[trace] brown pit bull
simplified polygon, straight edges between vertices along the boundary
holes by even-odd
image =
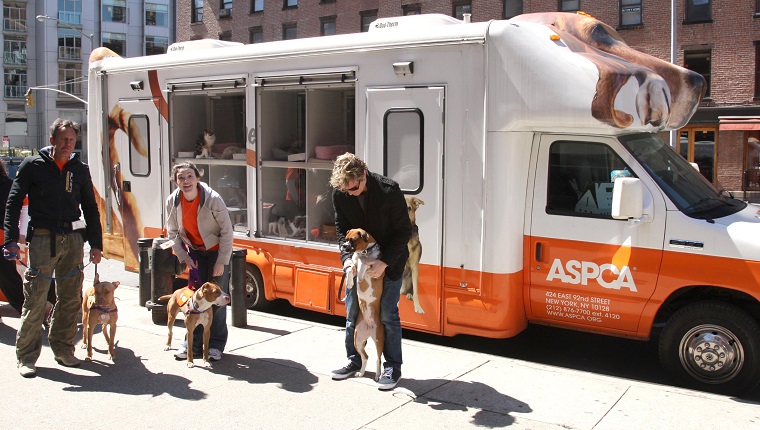
[[[86,361],[92,361],[92,345],[93,331],[97,325],[101,324],[103,334],[108,344],[109,358],[114,362],[115,356],[115,352],[114,348],[116,325],[118,318],[118,311],[114,299],[114,292],[120,283],[118,281],[114,282],[99,282],[99,276],[96,272],[93,286],[88,288],[84,293],[82,304],[83,349],[87,349]],[[108,331],[106,327],[110,327],[110,337]]]
[[[213,314],[212,305],[225,306],[230,303],[230,296],[222,291],[218,285],[207,281],[201,287],[194,291],[188,287],[181,288],[170,295],[160,296],[158,300],[168,300],[167,308],[169,333],[165,350],[170,350],[172,339],[172,330],[178,311],[182,310],[187,331],[187,367],[193,367],[193,333],[196,325],[203,325],[204,329],[203,336],[203,361],[205,367],[211,367],[209,360],[209,352],[210,330]]]

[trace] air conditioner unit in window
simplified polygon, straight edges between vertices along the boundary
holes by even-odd
[[[219,16],[221,18],[227,18],[231,17],[231,9],[220,9]]]

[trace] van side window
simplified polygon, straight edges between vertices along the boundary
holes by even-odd
[[[385,113],[383,125],[384,147],[384,175],[396,181],[405,194],[418,194],[423,189],[423,143],[424,117],[422,111],[416,108],[399,108],[389,110]]]
[[[614,178],[621,176],[634,177],[633,173],[618,155],[607,146],[600,143],[567,141],[557,141],[551,145],[550,149],[547,185],[548,183],[546,212],[550,214],[594,217],[611,219],[611,207]]]
[[[149,176],[151,171],[150,160],[150,152],[151,148],[150,144],[149,121],[148,117],[144,115],[132,115],[129,119],[129,141],[130,139],[129,165],[132,175],[137,176]]]

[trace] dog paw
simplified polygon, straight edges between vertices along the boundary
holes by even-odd
[[[84,360],[84,361],[89,362],[93,361],[92,360],[92,356],[86,356]]]
[[[192,368],[194,367],[194,363],[192,362],[188,362],[187,365],[188,368]]]
[[[407,299],[411,301],[412,299],[413,301],[413,294],[411,293],[407,293],[406,296]]]
[[[84,342],[81,347],[81,349],[86,349],[87,347],[87,346]]]
[[[425,313],[421,306],[415,305],[415,312],[419,314],[425,314]]]
[[[171,347],[172,346],[168,345],[164,348],[164,351],[167,351],[171,349]]]
[[[355,377],[360,378],[364,376],[364,372],[362,371],[355,373]]]

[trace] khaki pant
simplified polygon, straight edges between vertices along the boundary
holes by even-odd
[[[60,234],[52,234],[49,230],[35,229],[29,248],[29,269],[25,271],[24,294],[25,298],[21,315],[21,323],[16,338],[16,351],[18,363],[35,364],[40,355],[42,346],[42,324],[45,314],[46,297],[51,284],[50,279],[55,274],[57,302],[54,306],[48,339],[51,348],[56,358],[74,354],[74,340],[77,333],[83,278],[83,239],[80,233]]]

